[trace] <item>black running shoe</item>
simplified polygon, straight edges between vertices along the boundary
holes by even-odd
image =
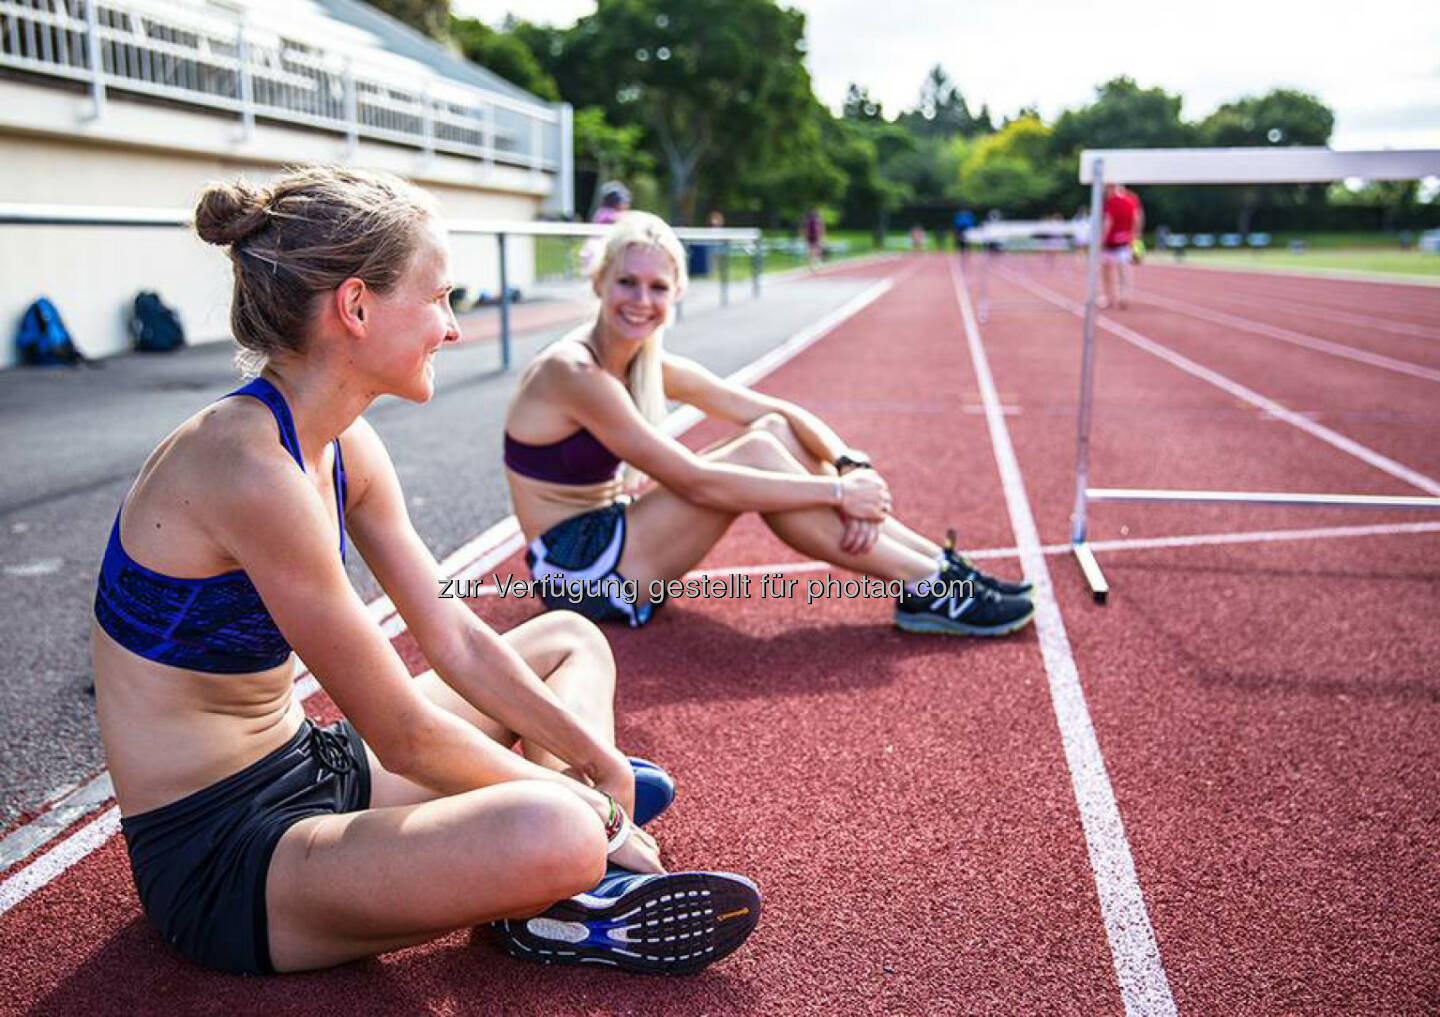
[[[1033,592],[1033,584],[1024,580],[1018,583],[1006,581],[982,572],[972,561],[958,550],[956,543],[956,531],[952,529],[948,530],[943,550],[945,558],[952,571],[957,572],[962,580],[969,579],[986,586],[1005,596],[1030,596]]]
[[[979,582],[959,580],[954,570],[946,569],[935,583],[935,589],[923,595],[906,591],[897,601],[893,617],[895,625],[904,631],[976,636],[999,636],[1014,632],[1028,624],[1034,616],[1034,604],[1028,597],[1005,595]]]
[[[755,928],[762,908],[758,890],[750,880],[729,873],[697,872],[644,875],[613,867],[593,890],[559,902],[537,917],[492,923],[496,943],[513,957],[549,964],[590,963],[613,966],[632,972],[679,975],[694,973],[735,951]]]

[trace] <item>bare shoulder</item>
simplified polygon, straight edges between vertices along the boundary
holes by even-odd
[[[190,418],[175,434],[175,468],[186,477],[185,487],[202,493],[204,501],[215,507],[234,507],[259,495],[282,499],[288,492],[297,495],[306,490],[302,474],[281,441],[277,424],[269,409],[254,399],[223,399]]]

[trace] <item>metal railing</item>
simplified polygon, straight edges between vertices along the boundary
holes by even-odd
[[[78,226],[189,228],[194,224],[189,210],[160,208],[0,203],[0,226]],[[511,365],[511,344],[508,242],[509,236],[587,238],[603,238],[609,230],[607,225],[557,222],[462,219],[445,221],[447,232],[459,235],[495,235],[498,255],[501,368],[507,371]],[[764,246],[759,228],[676,228],[676,235],[687,248],[700,245],[718,248],[719,299],[722,306],[729,305],[729,265],[732,252],[742,252],[751,267],[751,296],[759,298],[764,267]],[[676,310],[683,314],[683,301]]]
[[[0,67],[89,84],[96,117],[103,116],[108,92],[132,93],[234,114],[247,134],[258,118],[335,132],[352,141],[364,138],[514,165],[537,171],[563,173],[566,111],[563,106],[527,102],[430,73],[418,63],[359,46],[346,49],[298,39],[239,13],[231,19],[218,16],[215,8],[174,0],[0,0]]]

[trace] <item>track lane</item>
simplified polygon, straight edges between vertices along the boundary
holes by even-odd
[[[1282,542],[1153,549],[1099,557],[1114,587],[1108,607],[1093,607],[1077,568],[1052,570],[1153,921],[1181,1013],[1431,1014],[1440,984],[1429,961],[1437,935],[1432,831],[1440,824],[1440,727],[1440,629],[1440,540],[1431,532],[1311,544]],[[1248,412],[1216,404],[1209,386],[1103,336],[1097,362],[1098,401],[1091,479],[1098,485],[1199,486],[1209,478],[1231,477],[1224,487],[1353,491],[1369,472],[1372,484],[1395,482],[1283,425],[1234,422]],[[1078,319],[1019,313],[995,315],[983,330],[998,380],[1019,390],[1021,414],[1007,419],[1043,531],[1063,541],[1073,481],[1073,400],[1066,427],[1039,410],[1078,384]],[[1092,508],[1092,534],[1101,538],[1215,530],[1398,522],[1407,514],[1115,505]],[[1018,300],[1022,294],[1001,283],[991,296]],[[1276,455],[1292,441],[1297,435],[1311,446]]]

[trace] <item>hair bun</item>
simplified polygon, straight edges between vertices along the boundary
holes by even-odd
[[[208,243],[219,245],[233,245],[262,230],[269,220],[265,208],[269,195],[268,191],[255,189],[239,181],[211,185],[202,193],[195,210],[195,227],[199,236]]]

